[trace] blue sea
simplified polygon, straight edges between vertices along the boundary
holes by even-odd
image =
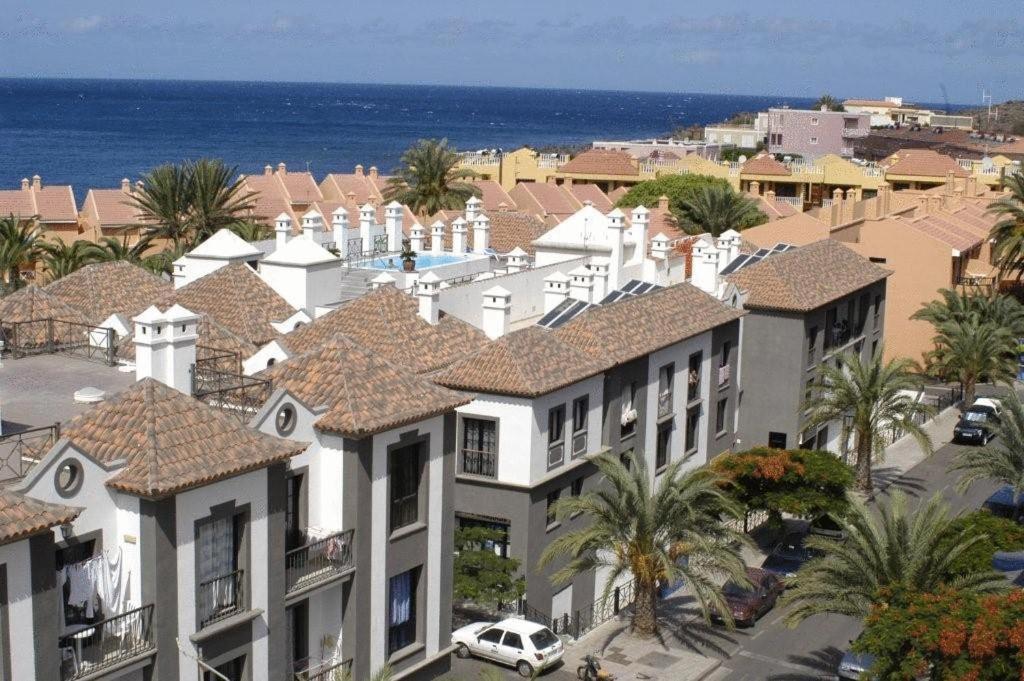
[[[357,163],[387,171],[398,165],[402,151],[419,138],[447,138],[460,150],[587,143],[600,138],[629,138],[663,135],[677,126],[721,121],[737,111],[757,111],[773,105],[807,106],[814,100],[797,97],[441,86],[247,82],[0,79],[0,187],[16,187],[20,179],[38,173],[46,183],[72,183],[80,203],[89,187],[116,187],[122,177],[136,178],[160,163],[200,157],[219,157],[246,173],[259,172],[265,164],[287,163],[290,169],[310,169],[318,178],[330,171],[350,172]]]

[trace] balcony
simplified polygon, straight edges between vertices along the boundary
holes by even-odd
[[[241,612],[244,608],[244,570],[239,569],[233,572],[200,582],[197,597],[197,609],[201,628]]]
[[[673,397],[671,389],[659,392],[658,399],[658,418],[662,418],[671,415],[673,410]]]
[[[61,654],[61,681],[71,681],[93,676],[106,670],[112,670],[133,660],[137,661],[147,654],[155,652],[152,624],[154,606],[150,604],[88,625],[80,625],[77,631],[61,637],[58,643]]]
[[[462,472],[463,474],[494,478],[496,476],[495,459],[495,452],[469,449],[462,449]]]
[[[322,538],[311,541],[304,545],[285,553],[286,571],[286,592],[290,594],[331,580],[344,575],[354,569],[353,554],[353,529],[333,533]]]
[[[842,129],[842,138],[865,138],[870,134],[870,129],[858,127],[850,127]]]

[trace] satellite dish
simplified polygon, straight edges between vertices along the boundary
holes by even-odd
[[[738,158],[738,162],[740,163],[744,163],[748,160],[746,156],[741,154]]]

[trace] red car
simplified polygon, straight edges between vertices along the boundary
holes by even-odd
[[[738,626],[753,626],[756,620],[773,608],[779,596],[784,591],[784,584],[775,574],[760,568],[749,567],[745,570],[752,587],[744,587],[731,580],[727,581],[723,588],[723,595],[728,605],[731,615]]]

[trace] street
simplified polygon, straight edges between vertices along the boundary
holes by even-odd
[[[683,605],[674,621],[684,621],[683,626],[665,627],[663,645],[651,644],[654,654],[696,654],[721,661],[721,666],[700,678],[718,681],[748,681],[767,679],[777,681],[809,681],[815,679],[833,678],[839,661],[849,644],[860,632],[861,623],[851,618],[827,615],[815,616],[792,630],[782,623],[784,611],[773,610],[752,628],[729,632],[722,627],[704,624],[700,619],[689,619],[686,615],[691,610]],[[963,496],[956,491],[957,475],[947,471],[961,445],[944,444],[931,455],[899,476],[884,461],[876,466],[876,478],[894,477],[891,483],[877,498],[883,499],[898,489],[917,500],[926,499],[939,492],[955,512],[975,510],[999,486],[994,483],[977,483]],[[445,679],[468,681],[478,679],[484,668],[499,669],[490,663],[477,660],[459,660],[453,657],[452,672]],[[575,678],[575,665],[567,664],[544,674],[541,678],[559,681]],[[943,443],[952,433],[935,433],[936,445]],[[657,678],[650,675],[628,674],[619,678]],[[508,679],[517,678],[515,671],[510,669],[503,672]],[[567,657],[582,654],[569,646]]]

